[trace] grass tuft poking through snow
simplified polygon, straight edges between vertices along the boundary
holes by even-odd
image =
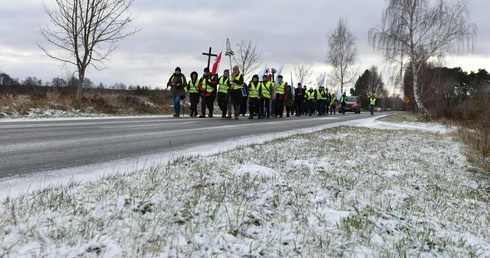
[[[472,173],[473,169],[461,152],[462,146],[445,134],[415,130],[387,130],[371,128],[342,126],[306,134],[300,134],[259,144],[252,144],[216,155],[178,157],[167,164],[125,174],[108,176],[99,181],[81,184],[76,182],[1,201],[0,212],[0,257],[75,257],[292,257],[486,257],[490,256],[490,210],[488,196],[479,191],[479,184]]]

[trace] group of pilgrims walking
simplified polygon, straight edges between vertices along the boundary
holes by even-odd
[[[345,92],[338,101],[334,93],[330,94],[326,88],[320,85],[319,89],[308,88],[300,83],[294,89],[284,81],[282,75],[278,76],[277,81],[271,81],[269,75],[263,75],[261,79],[257,74],[253,75],[251,80],[247,85],[244,81],[244,77],[238,66],[234,66],[230,74],[229,69],[225,69],[222,76],[210,73],[209,68],[205,67],[202,76],[198,79],[198,73],[194,71],[189,75],[191,79],[187,80],[180,67],[176,67],[175,71],[169,80],[167,85],[170,89],[175,113],[173,117],[179,117],[184,114],[181,111],[181,102],[188,92],[190,101],[190,117],[198,117],[198,104],[201,103],[199,118],[205,118],[207,112],[207,117],[212,118],[214,111],[214,103],[216,99],[222,118],[231,119],[239,119],[240,115],[245,116],[248,100],[249,114],[248,119],[279,118],[283,117],[285,108],[287,117],[291,116],[314,115],[322,116],[336,113],[336,108],[339,103],[345,105],[346,100]]]

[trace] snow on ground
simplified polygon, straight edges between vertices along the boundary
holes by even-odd
[[[463,146],[448,135],[446,127],[416,123],[391,123],[368,118],[340,126],[326,126],[299,132],[281,132],[257,139],[246,138],[227,142],[217,147],[206,146],[165,156],[146,157],[144,161],[129,160],[118,165],[111,163],[69,172],[51,172],[40,186],[30,182],[30,191],[26,190],[19,179],[8,186],[3,182],[2,189],[9,188],[0,207],[0,256],[17,257],[284,257],[490,257],[490,220],[488,196],[479,190],[480,182],[476,181],[473,168],[462,153]],[[83,170],[91,174],[82,179],[74,176]]]

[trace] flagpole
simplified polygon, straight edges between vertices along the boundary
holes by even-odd
[[[226,47],[226,51],[225,55],[229,56],[230,68],[230,74],[232,71],[232,55],[234,55],[234,54],[231,48],[231,44],[229,40],[229,38],[227,38]]]
[[[229,38],[227,38],[226,45],[226,50],[225,55],[228,56],[229,56],[230,67],[229,76],[229,82],[231,83],[231,87],[233,87],[233,83],[231,80],[233,72],[232,65],[232,55],[234,55],[234,53],[231,48],[231,44],[229,40]],[[226,101],[228,101],[229,96],[230,92],[230,88],[228,88],[226,97]],[[231,110],[228,110],[229,114]]]

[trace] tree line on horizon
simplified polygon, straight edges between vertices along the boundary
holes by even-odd
[[[64,79],[59,77],[55,77],[50,81],[43,81],[35,76],[29,76],[22,80],[16,78],[12,78],[9,74],[0,71],[0,86],[29,86],[52,87],[59,87],[74,88],[78,87],[78,77],[73,76],[68,79]],[[86,77],[83,83],[83,88],[88,89],[101,89],[124,90],[151,90],[149,86],[131,85],[127,85],[121,82],[116,83],[112,85],[106,85],[101,82],[97,84],[93,83],[90,79]],[[152,90],[161,90],[158,87]]]

